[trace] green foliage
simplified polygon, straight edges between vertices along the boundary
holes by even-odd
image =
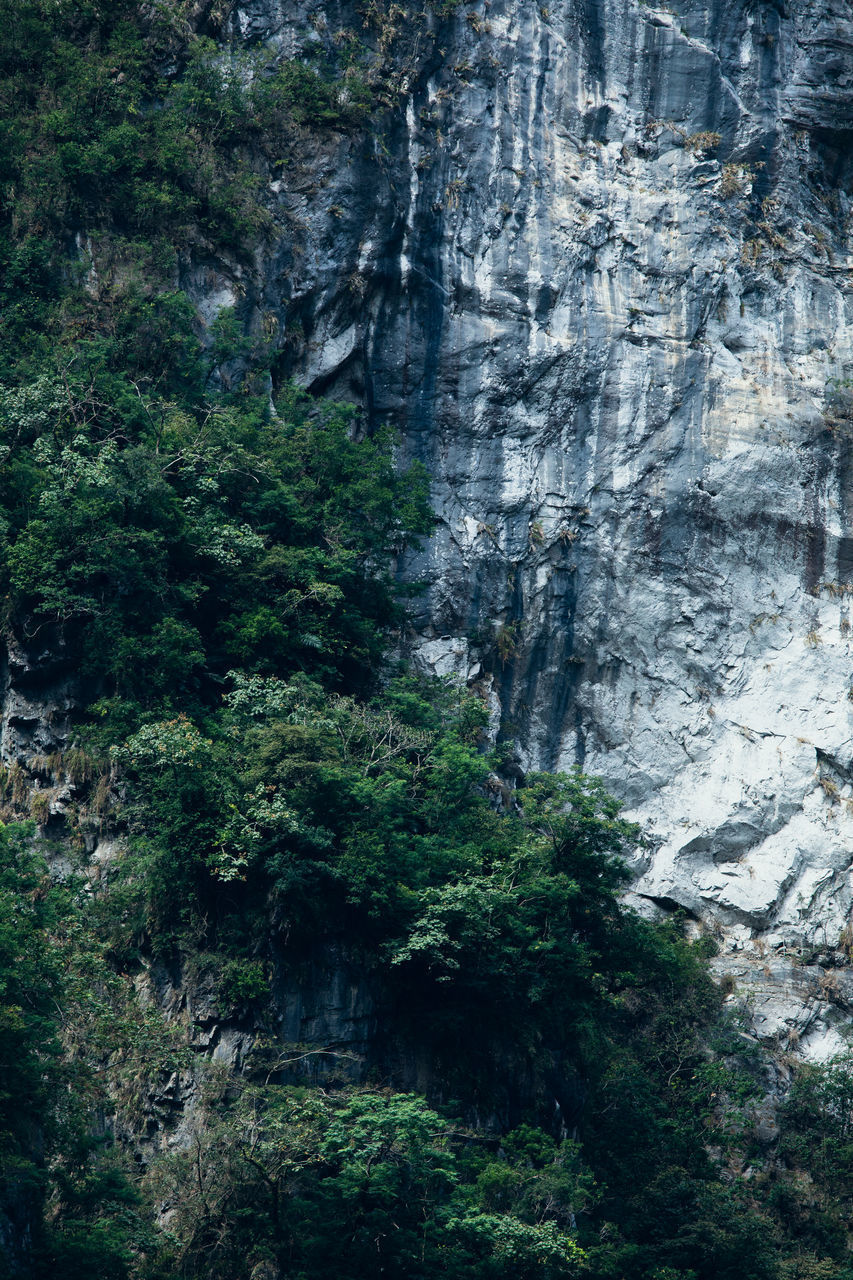
[[[720,1182],[706,1143],[727,1145],[734,1105],[720,1113],[717,1096],[749,1099],[752,1087],[747,1068],[709,1061],[708,1039],[720,1016],[720,995],[706,972],[704,948],[687,945],[677,926],[653,927],[626,911],[617,898],[626,874],[617,853],[638,835],[597,781],[580,775],[531,777],[509,810],[493,807],[493,761],[482,747],[483,706],[455,688],[392,680],[369,704],[323,689],[317,682],[234,673],[220,722],[207,718],[207,743],[201,751],[161,750],[171,725],[153,725],[119,754],[139,801],[140,854],[127,866],[134,883],[170,886],[145,904],[142,931],[184,948],[203,933],[206,946],[251,949],[271,909],[295,959],[319,937],[342,938],[390,997],[384,1033],[427,1057],[447,1093],[466,1114],[490,1114],[503,1129],[522,1121],[485,1165],[469,1152],[457,1152],[472,1199],[464,1211],[449,1207],[443,1248],[459,1259],[460,1275],[499,1274],[504,1264],[520,1274],[560,1274],[576,1231],[591,1275],[651,1275],[662,1268],[708,1280],[747,1258],[756,1277],[773,1274],[764,1221]],[[553,1137],[535,1098],[555,1098],[563,1124],[578,1126],[582,1144]],[[369,1210],[372,1237],[392,1202],[400,1232],[399,1183],[389,1180],[386,1207]],[[332,1246],[323,1234],[306,1274],[321,1276]],[[644,1206],[658,1196],[662,1205],[651,1219]],[[603,1245],[595,1239],[603,1222],[611,1233]],[[260,978],[263,966],[256,951],[249,963]],[[346,1195],[342,1182],[332,1180],[335,1198]],[[513,1082],[528,1081],[523,1101]]]
[[[230,1280],[264,1258],[309,1280],[346,1280],[379,1275],[418,1280],[450,1274],[472,1278],[550,1280],[577,1275],[584,1255],[547,1206],[536,1215],[483,1207],[476,1172],[503,1167],[499,1156],[481,1154],[471,1161],[470,1136],[412,1095],[352,1090],[334,1096],[270,1086],[247,1090],[223,1122],[207,1130],[196,1151],[176,1157],[158,1171],[157,1191],[178,1208],[170,1234],[174,1261],[182,1273]]]
[[[222,995],[228,1006],[242,1008],[269,998],[270,986],[262,962],[231,959],[224,965],[220,983]]]
[[[0,826],[0,1078],[0,1152],[4,1166],[17,1168],[18,1176],[37,1185],[40,1175],[33,1155],[40,1145],[39,1124],[48,1116],[51,1091],[56,1087],[59,1046],[55,1004],[61,987],[62,959],[50,936],[56,920],[57,896],[46,876],[43,861],[29,848],[27,828]]]
[[[356,65],[313,67],[294,60],[269,68],[269,55],[223,57],[216,43],[194,31],[186,5],[168,2],[142,7],[124,0],[106,6],[51,3],[46,0],[5,0],[0,11],[8,35],[0,60],[4,189],[11,192],[13,214],[8,286],[30,286],[5,324],[29,329],[52,293],[49,266],[66,229],[111,227],[130,237],[167,234],[184,239],[208,235],[237,249],[264,229],[267,218],[256,198],[263,180],[257,158],[269,136],[301,125],[347,127],[365,118],[372,100]]]
[[[28,1275],[37,1280],[52,1276],[124,1280],[131,1256],[130,1237],[143,1247],[150,1233],[136,1214],[137,1197],[121,1163],[91,1131],[91,1108],[107,1101],[88,1060],[72,1046],[76,1036],[89,1053],[114,1054],[120,1045],[125,1060],[133,1059],[133,1043],[151,1065],[160,1020],[129,1011],[126,985],[104,963],[71,888],[53,883],[43,859],[33,846],[30,827],[0,826],[0,1166],[0,1275]],[[143,1035],[147,1023],[155,1035]]]
[[[7,496],[7,572],[13,607],[36,624],[59,623],[83,670],[99,674],[102,712],[125,729],[133,707],[198,711],[209,696],[209,677],[237,661],[244,669],[288,670],[309,666],[326,678],[357,682],[378,662],[384,628],[396,614],[387,561],[412,531],[427,532],[426,482],[420,469],[394,473],[388,433],[354,440],[354,416],[344,408],[316,406],[297,392],[286,393],[275,416],[262,403],[199,404],[197,408],[142,398],[108,366],[80,363],[64,386],[45,377],[0,395],[0,425],[7,447],[3,464]]]
[[[849,1280],[853,1091],[848,1059],[796,1073],[773,1161],[751,1144],[751,1109],[762,1092],[764,1064],[724,1018],[703,945],[687,943],[680,921],[652,926],[623,907],[624,850],[640,838],[596,779],[534,775],[509,793],[487,743],[484,705],[453,685],[421,683],[382,665],[389,631],[403,619],[390,565],[431,524],[424,471],[395,468],[390,430],[366,432],[355,411],[270,383],[274,341],[251,336],[244,302],[222,310],[207,330],[178,281],[186,261],[250,264],[272,221],[261,200],[271,175],[297,163],[311,131],[359,129],[380,105],[395,109],[431,18],[379,0],[362,6],[363,36],[343,30],[285,62],[263,48],[241,54],[214,39],[228,6],[57,0],[0,0],[6,37],[0,50],[0,352],[0,559],[6,628],[59,652],[80,677],[79,747],[29,766],[38,778],[70,777],[90,814],[120,833],[128,849],[85,886],[52,881],[26,827],[0,830],[0,1239],[17,1251],[1,1261],[33,1277],[248,1280],[257,1265],[303,1280],[457,1277],[473,1280]],[[276,984],[327,949],[341,954],[377,1000],[382,1042],[356,1071],[381,1080],[417,1074],[430,1098],[311,1074],[315,1051],[248,1061],[242,1085],[207,1073],[180,1017],[167,1024],[136,992],[153,990],[156,975],[209,982],[216,1017],[241,1027],[277,1026]],[[132,1175],[116,1132],[133,1144],[169,1121],[153,1102],[191,1083],[197,1109],[193,1140]],[[51,803],[16,760],[1,774],[4,804],[46,820]],[[513,660],[520,623],[497,634],[499,657]],[[411,57],[391,74],[379,64],[397,42]],[[458,0],[431,0],[431,14],[450,21]]]
[[[853,1207],[853,1178],[850,1173],[853,1154],[853,1064],[848,1052],[824,1064],[802,1064],[797,1070],[783,1110],[783,1127],[780,1145],[783,1167],[772,1189],[774,1208],[795,1228],[804,1251],[839,1258],[847,1239],[847,1227]],[[804,1260],[800,1269],[809,1274]]]
[[[251,98],[265,129],[273,129],[282,116],[289,116],[301,125],[345,128],[357,125],[366,119],[372,107],[372,94],[365,78],[356,66],[349,66],[344,77],[338,77],[328,64],[319,67],[292,59],[281,64],[271,75],[258,77]]]

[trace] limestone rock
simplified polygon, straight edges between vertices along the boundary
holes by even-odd
[[[233,299],[246,325],[281,335],[281,369],[316,391],[362,403],[369,419],[398,426],[401,459],[422,458],[432,475],[438,533],[399,572],[428,586],[415,600],[412,650],[423,667],[488,689],[495,732],[516,741],[520,768],[581,766],[601,776],[651,834],[651,849],[637,858],[636,902],[683,907],[718,932],[738,982],[755,985],[765,1028],[798,1030],[801,1044],[837,1016],[825,990],[806,997],[791,971],[765,968],[760,951],[842,956],[851,906],[853,763],[851,600],[853,596],[853,245],[853,21],[848,0],[679,0],[675,7],[638,0],[482,0],[395,30],[396,65],[368,131],[309,133],[291,170],[269,175],[268,204],[277,230],[259,252],[254,275],[231,264],[186,263],[182,280],[208,321]],[[351,27],[378,59],[381,39],[351,0],[244,0],[232,9],[227,38],[292,56]],[[2,748],[7,760],[57,748],[69,697],[47,651],[34,685],[32,659],[10,658]],[[345,1020],[368,1018],[339,993],[314,1011],[287,1006],[293,1026],[315,1022],[321,1038]]]
[[[301,251],[265,274],[266,306],[281,308],[285,293],[307,336],[291,367],[310,387],[362,401],[372,417],[399,425],[402,455],[422,457],[433,475],[438,534],[402,571],[429,584],[416,605],[414,651],[428,670],[490,681],[503,735],[515,739],[523,767],[583,767],[602,776],[654,839],[635,889],[649,901],[681,905],[719,930],[725,948],[792,947],[837,946],[851,906],[853,743],[850,630],[853,559],[851,205],[853,179],[853,19],[844,0],[749,4],[744,0],[684,0],[676,9],[628,0],[557,0],[546,7],[497,0],[459,9],[441,26],[437,56],[383,123],[384,150],[341,139],[328,185],[309,202],[285,189],[277,197],[300,225]]]

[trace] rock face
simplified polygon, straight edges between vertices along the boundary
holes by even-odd
[[[418,604],[416,649],[428,670],[458,673],[487,685],[502,735],[515,739],[522,768],[579,765],[602,776],[650,831],[652,844],[638,859],[637,896],[669,907],[678,903],[719,930],[729,953],[806,948],[843,963],[853,864],[850,602],[853,591],[853,303],[850,238],[853,173],[853,17],[846,0],[673,0],[673,7],[634,0],[555,0],[545,6],[495,0],[433,19],[431,55],[401,87],[400,108],[388,113],[381,140],[337,143],[322,191],[307,197],[292,184],[278,198],[296,232],[265,270],[266,307],[301,325],[306,342],[291,349],[285,366],[313,388],[361,400],[374,418],[398,423],[405,453],[428,463],[441,525],[426,552],[403,571],[429,581]],[[284,42],[309,14],[245,7],[239,29]],[[830,1042],[815,1033],[813,1053]]]
[[[516,742],[521,768],[581,766],[602,776],[651,834],[637,861],[636,900],[684,908],[719,931],[726,965],[775,990],[792,987],[783,954],[805,949],[824,974],[847,960],[853,855],[851,604],[853,590],[853,259],[853,17],[847,0],[574,0],[434,3],[418,16],[375,0],[248,0],[231,11],[226,36],[238,45],[266,44],[288,57],[354,30],[376,64],[385,58],[384,107],[365,132],[307,134],[298,162],[270,177],[269,204],[278,228],[251,274],[221,263],[188,265],[183,281],[208,317],[236,298],[247,322],[282,336],[278,375],[363,404],[371,420],[397,423],[403,456],[423,458],[434,478],[437,535],[400,572],[429,586],[416,602],[413,647],[424,668],[480,682],[490,698],[496,731]],[[835,1044],[826,1024],[805,1011],[790,1027],[815,1055]],[[816,1008],[806,978],[801,1009]],[[766,974],[760,952],[779,955]]]

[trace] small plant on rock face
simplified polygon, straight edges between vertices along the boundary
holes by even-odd
[[[267,998],[271,991],[262,961],[238,960],[234,959],[227,962],[223,968],[220,984],[220,990],[224,1000],[231,1007],[242,1007]]]
[[[37,791],[31,796],[30,803],[30,813],[32,818],[39,826],[43,826],[47,822],[50,815],[50,796],[48,792],[42,791]]]
[[[758,237],[754,237],[745,241],[741,250],[740,260],[742,265],[755,268],[760,260],[763,250],[763,245]]]
[[[5,790],[10,797],[13,805],[20,806],[26,801],[28,788],[26,775],[20,764],[16,760],[7,768],[5,780]]]
[[[837,973],[833,970],[822,970],[818,976],[818,985],[821,996],[831,1002],[841,995],[841,984]]]
[[[91,799],[91,807],[94,813],[100,818],[105,818],[109,812],[113,802],[113,798],[109,775],[103,773],[99,778]]]
[[[731,163],[723,165],[720,189],[720,195],[727,199],[742,193],[744,189],[741,166]]]
[[[504,666],[515,657],[520,646],[520,622],[503,623],[499,628],[496,637],[496,650],[502,666]]]
[[[721,136],[718,132],[710,131],[700,131],[690,136],[685,139],[685,148],[695,154],[696,153],[712,150],[719,146],[721,140]]]
[[[71,782],[77,784],[90,781],[97,771],[97,762],[92,755],[81,748],[74,746],[63,754],[59,762],[59,767],[63,769]]]

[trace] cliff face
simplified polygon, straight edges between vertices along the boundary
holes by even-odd
[[[524,767],[567,768],[576,762],[601,775],[653,834],[635,891],[720,924],[729,950],[797,947],[837,954],[851,904],[850,596],[853,592],[853,430],[850,196],[853,179],[853,18],[843,0],[679,0],[673,8],[625,0],[560,0],[545,7],[500,0],[457,10],[433,29],[431,53],[372,143],[345,143],[325,158],[321,192],[281,191],[296,231],[265,275],[266,305],[302,327],[306,343],[290,348],[289,366],[313,388],[360,399],[374,417],[398,422],[407,454],[423,458],[432,473],[440,528],[422,559],[404,571],[427,576],[429,591],[417,605],[417,650],[426,668],[485,680],[502,733],[516,741]],[[306,11],[262,15],[259,5],[236,20],[266,37],[305,25]]]
[[[725,938],[722,963],[761,987],[773,1033],[796,1027],[819,1053],[835,1045],[817,976],[765,968],[757,953],[803,947],[826,967],[842,961],[851,901],[853,754],[849,616],[853,584],[853,300],[850,239],[853,178],[853,21],[847,0],[675,0],[672,7],[635,0],[497,0],[411,16],[394,6],[255,0],[232,10],[225,33],[234,45],[270,44],[287,57],[355,31],[382,72],[386,106],[368,131],[309,138],[297,162],[270,174],[269,203],[277,228],[252,273],[222,262],[186,265],[183,281],[208,318],[234,300],[253,325],[281,336],[280,375],[293,374],[313,390],[362,402],[371,418],[398,424],[402,454],[427,463],[440,522],[434,539],[400,571],[429,585],[416,602],[414,649],[425,668],[483,683],[501,735],[515,740],[522,768],[581,766],[602,776],[653,838],[637,861],[637,895],[712,922]],[[12,690],[30,677],[13,669]]]

